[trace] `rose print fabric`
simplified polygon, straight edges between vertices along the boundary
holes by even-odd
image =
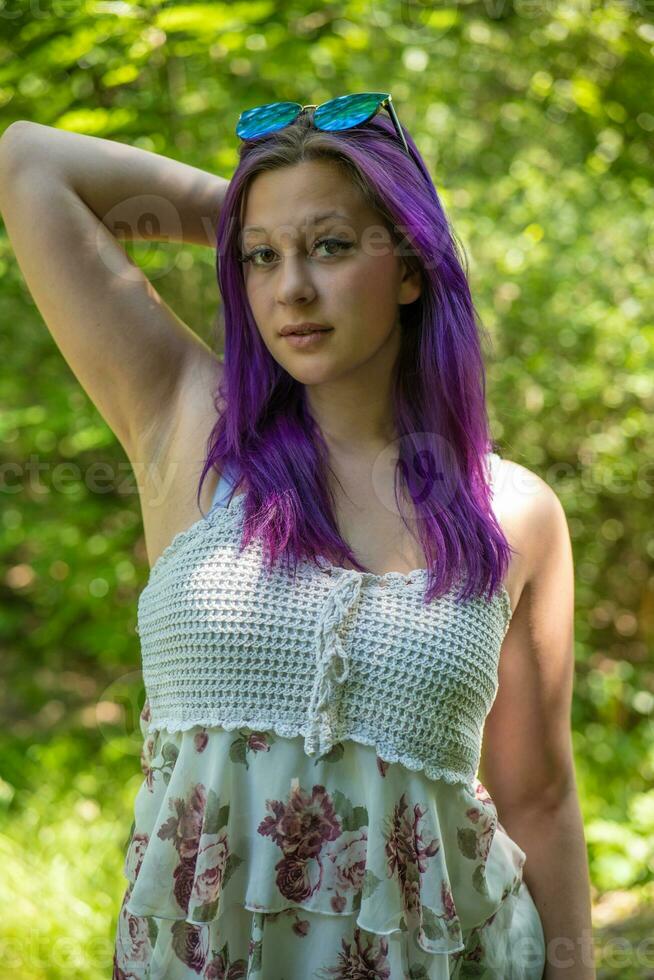
[[[141,714],[143,783],[138,791],[124,868],[127,885],[118,919],[113,980],[238,980],[322,980],[486,978],[491,980],[541,980],[545,962],[545,940],[539,915],[522,875],[526,855],[500,825],[492,799],[478,780],[471,786],[441,782],[378,757],[374,748],[349,740],[336,743],[328,754],[313,759],[304,753],[301,738],[283,738],[270,731],[197,727],[183,732],[147,731],[150,714],[147,700]]]

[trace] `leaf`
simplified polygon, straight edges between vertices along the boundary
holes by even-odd
[[[422,910],[422,925],[425,935],[431,940],[442,938],[447,938],[447,928],[438,916],[429,908],[423,905]]]
[[[371,869],[367,868],[364,874],[362,890],[362,895],[363,899],[369,898],[375,891],[381,883],[381,879],[375,875],[375,874]]]
[[[220,801],[218,796],[214,790],[210,788],[208,794],[206,806],[204,811],[202,829],[202,834],[217,834],[226,823],[224,811],[226,808],[220,809]]]
[[[123,846],[123,850],[127,850],[127,849],[131,843],[136,824],[136,820],[133,820],[125,843]]]
[[[347,828],[346,829],[350,831],[355,831],[369,826],[369,817],[367,808],[362,805],[353,807],[352,815]]]
[[[232,875],[243,862],[243,859],[233,852],[231,852],[228,857],[225,867],[224,875],[222,883],[222,887],[225,888]]]
[[[475,830],[471,828],[457,828],[457,840],[459,848],[462,854],[469,859],[474,860],[478,858],[477,849],[477,834]]]
[[[488,887],[486,878],[485,867],[482,863],[475,867],[472,878],[473,887],[474,887],[476,891],[483,895],[488,895]]]
[[[152,947],[154,948],[157,938],[159,929],[156,921],[153,916],[147,916],[146,918],[148,933],[149,940]]]
[[[230,745],[229,756],[233,762],[245,765],[246,769],[249,769],[246,756],[247,744],[245,738],[241,737],[232,741]]]
[[[174,766],[178,758],[179,750],[176,744],[172,742],[165,742],[161,749],[161,755],[167,765]]]
[[[220,896],[213,901],[213,902],[198,906],[194,906],[192,915],[194,919],[204,922],[211,922],[216,916],[220,900]]]

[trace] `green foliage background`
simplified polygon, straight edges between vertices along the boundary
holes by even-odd
[[[467,255],[473,296],[494,341],[487,363],[489,406],[501,454],[534,470],[554,487],[568,515],[576,568],[576,681],[573,713],[574,743],[591,865],[601,977],[648,977],[636,952],[636,942],[651,931],[654,869],[654,668],[654,524],[654,362],[653,17],[652,3],[549,0],[466,2],[451,5],[403,0],[179,3],[0,1],[0,131],[19,118],[135,144],[229,177],[236,163],[235,123],[240,110],[278,98],[314,103],[351,91],[392,91],[400,118],[415,137]],[[122,449],[60,355],[28,293],[3,230],[0,242],[0,391],[3,476],[0,520],[3,731],[0,737],[1,962],[22,980],[108,977],[133,799],[140,783],[138,715],[143,699],[135,623],[137,597],[148,576],[136,482]],[[178,314],[213,346],[218,300],[213,252],[194,246],[146,244],[129,250]],[[615,936],[628,937],[629,952],[619,958],[610,944]],[[632,919],[616,920],[617,898]]]

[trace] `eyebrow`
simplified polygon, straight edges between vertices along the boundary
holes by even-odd
[[[312,215],[308,217],[307,222],[309,224],[316,225],[325,220],[334,217],[343,219],[348,221],[352,220],[349,216],[334,210],[330,210],[332,211],[320,212]],[[243,233],[258,231],[266,233],[266,229],[262,226],[247,225],[243,230]]]

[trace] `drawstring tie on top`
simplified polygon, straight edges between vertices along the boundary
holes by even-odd
[[[349,675],[350,659],[341,639],[339,632],[347,615],[359,599],[362,582],[361,574],[355,570],[341,569],[339,578],[329,594],[320,616],[316,634],[317,645],[316,658],[316,677],[308,710],[309,729],[305,741],[305,753],[311,756],[316,754],[322,755],[332,747],[333,714],[336,704],[338,686],[343,685]]]

